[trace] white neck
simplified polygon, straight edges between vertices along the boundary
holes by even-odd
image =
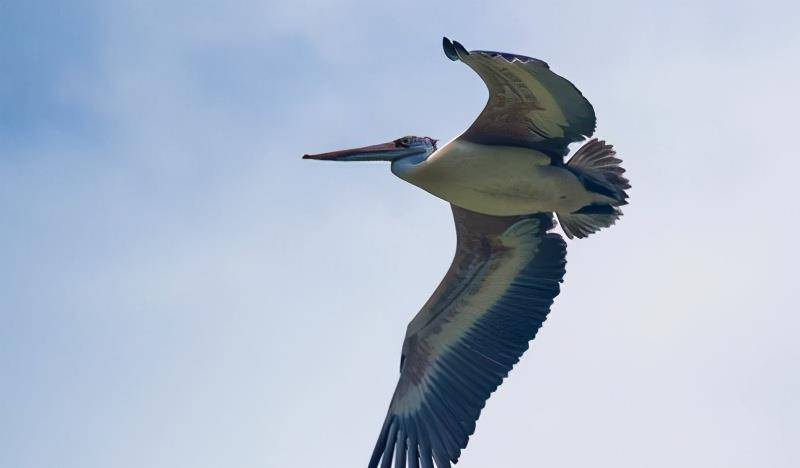
[[[432,154],[433,150],[431,151],[411,156],[392,161],[391,168],[392,173],[404,180],[408,180],[414,172],[418,169],[418,165],[423,162]]]

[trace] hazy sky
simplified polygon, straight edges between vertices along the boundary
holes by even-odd
[[[473,71],[444,57],[439,43],[445,34],[474,49],[501,50],[539,57],[577,84],[598,110],[598,135],[614,143],[632,180],[631,203],[618,226],[569,245],[566,283],[533,347],[490,400],[458,467],[800,467],[800,361],[798,295],[798,77],[800,73],[800,8],[796,2],[518,2],[90,1],[15,1],[0,2],[0,466],[12,468],[365,467],[394,388],[404,328],[442,277],[454,252],[454,235],[448,205],[393,177],[382,164],[327,164],[300,160],[300,154],[377,143],[411,133],[448,140],[469,126],[488,95]]]

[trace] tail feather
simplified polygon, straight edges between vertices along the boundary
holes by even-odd
[[[603,228],[613,225],[622,214],[618,209],[611,207],[616,211],[612,214],[585,214],[576,212],[574,213],[557,213],[558,218],[561,226],[568,238],[584,238],[591,234],[596,232]]]
[[[585,183],[601,185],[611,190],[619,204],[625,204],[628,197],[626,190],[632,187],[624,176],[625,170],[621,165],[622,161],[615,157],[616,153],[611,145],[602,140],[594,138],[585,144],[571,157],[566,166]]]
[[[603,228],[613,225],[623,213],[616,207],[627,204],[628,195],[626,191],[631,187],[628,179],[624,177],[625,169],[621,167],[621,160],[615,157],[613,146],[595,138],[583,145],[567,162],[566,167],[574,173],[589,191],[602,195],[608,198],[607,202],[588,205],[572,213],[557,213],[559,221],[566,235],[570,238],[576,237],[583,238]]]

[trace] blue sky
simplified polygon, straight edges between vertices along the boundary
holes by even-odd
[[[795,440],[800,427],[796,296],[796,181],[800,165],[795,145],[800,67],[800,8],[791,2],[458,2],[220,2],[27,1],[0,4],[0,363],[0,466],[23,468],[359,466],[367,461],[396,380],[400,346],[406,324],[445,272],[455,246],[448,205],[399,180],[382,164],[323,164],[299,160],[300,154],[386,141],[410,133],[448,140],[467,127],[481,109],[487,94],[477,75],[441,54],[442,34],[471,47],[537,56],[576,83],[598,109],[598,135],[615,144],[633,183],[631,204],[617,227],[569,245],[566,284],[533,348],[489,402],[459,466],[791,467],[800,462]]]

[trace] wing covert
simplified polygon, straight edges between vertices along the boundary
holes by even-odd
[[[546,317],[560,286],[565,270],[566,245],[560,235],[546,232],[553,227],[552,214],[543,214],[509,217],[498,217],[479,214],[453,206],[457,237],[456,255],[447,274],[432,296],[409,325],[403,345],[400,377],[370,463],[369,467],[405,467],[444,467],[457,460],[472,433],[485,402],[526,350]]]

